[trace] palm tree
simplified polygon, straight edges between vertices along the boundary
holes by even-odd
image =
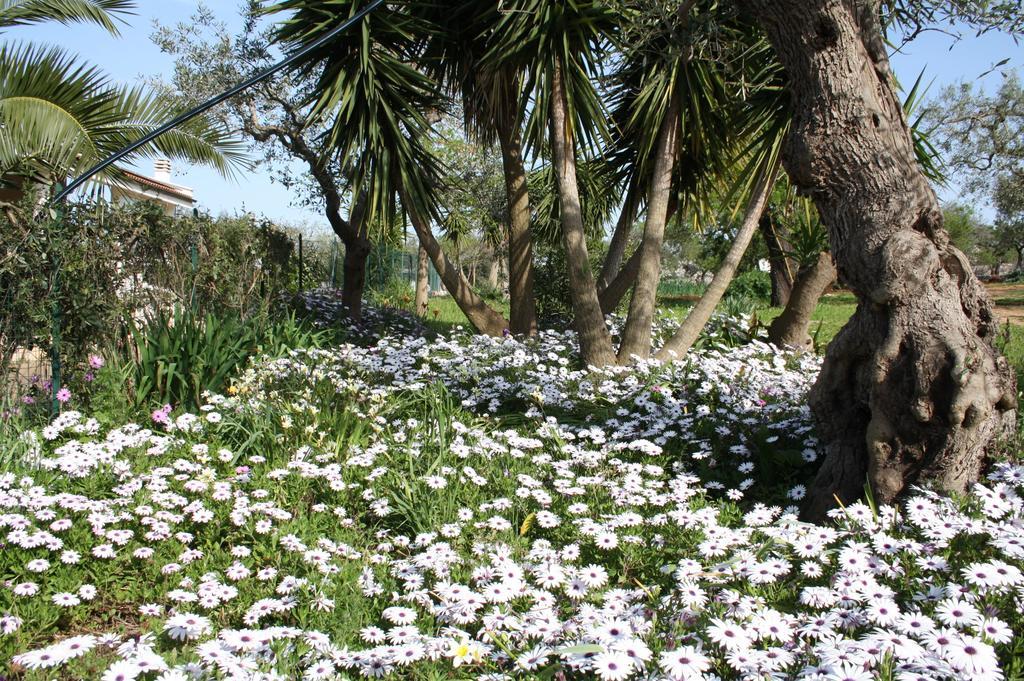
[[[423,68],[442,86],[448,96],[458,98],[464,117],[465,129],[474,140],[486,146],[497,144],[502,159],[507,200],[510,330],[513,334],[532,335],[537,331],[533,267],[533,242],[531,232],[531,204],[523,146],[523,113],[521,103],[525,72],[521,65],[493,62],[486,59],[497,34],[496,29],[502,16],[498,3],[486,0],[436,0],[412,4],[413,8],[432,28],[424,38]]]
[[[95,23],[114,35],[118,35],[118,31],[116,22],[120,15],[129,14],[134,7],[134,0],[0,0],[0,29],[48,21],[55,21],[66,24],[71,23]]]
[[[87,66],[62,48],[0,43],[0,186],[22,188],[27,178],[47,184],[82,171],[163,124],[177,112],[174,102],[164,95],[146,93],[142,88],[118,86],[96,68]],[[132,158],[158,153],[169,158],[210,165],[227,176],[246,164],[242,145],[222,127],[202,117],[163,136],[137,152]],[[0,31],[15,26],[45,21],[94,23],[117,35],[117,19],[134,6],[126,0],[0,0]],[[117,181],[122,171],[114,167],[98,178]]]
[[[709,214],[710,200],[728,173],[741,177],[732,194],[736,197],[756,189],[748,208],[733,259],[727,260],[711,293],[666,350],[683,353],[692,344],[691,329],[699,332],[728,282],[747,243],[764,205],[763,195],[773,185],[779,138],[775,117],[740,115],[748,107],[737,82],[756,91],[777,70],[765,47],[758,50],[751,29],[713,2],[688,2],[659,13],[665,3],[637,0],[617,4],[526,0],[509,7],[496,32],[502,37],[490,51],[494,63],[521,63],[528,72],[532,104],[527,139],[534,151],[548,149],[558,181],[561,225],[581,354],[587,364],[602,365],[648,355],[665,224],[670,211],[682,208],[695,218]],[[627,187],[623,210],[601,281],[608,286],[599,293],[589,266],[577,173],[577,154],[593,153],[596,143],[612,137],[614,146],[606,151],[606,162],[622,172],[618,185]],[[637,280],[618,357],[603,318],[608,298],[621,296],[632,277]],[[593,81],[601,75],[596,62],[609,55],[616,66],[612,135],[604,129],[608,120]],[[640,248],[613,282],[608,279],[622,255],[633,217],[646,203],[646,224]],[[712,48],[738,43],[727,55]]]
[[[357,26],[311,53],[296,66],[299,77],[316,74],[316,95],[311,108],[313,116],[327,119],[326,146],[351,170],[350,185],[366,193],[366,220],[386,219],[398,201],[408,215],[419,240],[443,282],[473,326],[485,334],[501,336],[510,324],[475,293],[459,268],[446,255],[431,230],[431,222],[439,219],[439,187],[444,171],[427,144],[432,129],[428,114],[441,110],[444,104],[435,82],[415,66],[421,58],[422,37],[430,27],[401,3],[384,5],[362,18]],[[276,40],[292,49],[308,45],[360,10],[365,2],[347,0],[325,3],[308,0],[285,0],[267,8],[270,13],[291,12],[276,34]]]
[[[577,176],[577,151],[592,151],[606,134],[605,113],[594,81],[600,76],[600,56],[606,52],[619,23],[618,13],[607,4],[595,2],[563,2],[556,0],[521,0],[505,4],[505,12],[495,28],[497,39],[485,60],[495,68],[513,66],[527,73],[526,86],[531,96],[529,117],[526,128],[527,149],[538,153],[547,143],[557,182],[562,224],[562,241],[565,252],[576,327],[582,358],[589,365],[603,366],[615,362],[611,337],[605,324],[589,259],[584,221]],[[528,103],[522,100],[521,106],[524,114]]]

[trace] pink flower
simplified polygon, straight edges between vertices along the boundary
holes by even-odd
[[[66,387],[59,389],[55,396],[58,401],[62,403],[66,403],[71,397],[71,392]]]
[[[172,406],[169,404],[165,404],[164,406],[152,412],[151,418],[154,423],[165,425],[170,425],[170,420],[169,415],[172,410]]]
[[[101,368],[105,365],[105,360],[100,356],[95,354],[89,355],[88,362],[91,369],[97,370]]]

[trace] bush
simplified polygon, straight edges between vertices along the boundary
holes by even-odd
[[[140,328],[133,328],[134,347],[132,360],[136,407],[152,404],[168,404],[195,409],[202,403],[203,390],[218,392],[225,388],[229,377],[238,372],[251,356],[279,357],[296,348],[322,347],[328,338],[328,331],[314,329],[312,324],[298,319],[293,313],[281,319],[253,318],[244,321],[232,316],[201,315],[188,308],[178,307],[171,314],[160,310]]]
[[[8,212],[0,230],[0,288],[4,313],[0,326],[0,370],[6,372],[17,349],[51,349],[55,326],[59,333],[62,364],[73,368],[98,348],[125,346],[128,334],[123,319],[133,319],[136,325],[159,309],[168,310],[179,304],[242,319],[265,315],[281,291],[287,290],[295,274],[293,237],[267,220],[250,215],[213,218],[203,215],[172,219],[153,203],[111,205],[101,200],[69,204],[63,216],[53,212],[36,215],[37,204],[27,200],[22,208]]]
[[[573,315],[568,276],[568,268],[561,244],[549,244],[542,242],[534,245],[534,293],[538,320],[542,327],[561,329],[566,328],[572,323]],[[600,271],[607,246],[598,240],[591,240],[588,246],[592,273]]]
[[[748,299],[763,304],[769,303],[771,298],[771,280],[769,274],[756,269],[752,269],[736,276],[726,291],[725,298],[732,298]]]

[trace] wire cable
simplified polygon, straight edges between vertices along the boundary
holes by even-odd
[[[59,203],[97,174],[133,152],[171,130],[202,114],[252,86],[274,75],[322,46],[363,18],[384,2],[384,0],[374,0],[365,7],[340,25],[306,47],[267,69],[196,107],[182,114],[150,133],[106,158],[73,180],[59,193],[55,196],[51,204]]]

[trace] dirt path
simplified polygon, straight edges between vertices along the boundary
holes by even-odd
[[[1008,321],[1015,325],[1024,325],[1024,283],[987,283],[986,287],[995,302],[995,313],[1002,322]]]

